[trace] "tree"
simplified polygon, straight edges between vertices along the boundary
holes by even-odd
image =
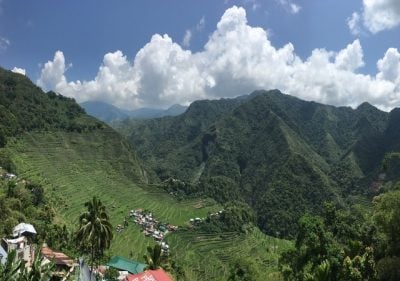
[[[254,261],[250,259],[247,259],[243,258],[238,260],[237,260],[234,265],[231,269],[231,272],[227,280],[228,281],[246,281],[259,280],[260,276],[260,274],[257,269]]]
[[[91,200],[85,203],[85,207],[87,207],[87,211],[81,214],[79,218],[79,228],[76,235],[76,242],[82,253],[90,253],[91,274],[92,273],[94,262],[104,255],[104,251],[110,248],[111,242],[113,238],[112,227],[107,214],[106,209],[102,202],[94,196]]]
[[[160,268],[168,269],[168,260],[167,256],[163,255],[161,247],[158,243],[154,247],[148,246],[147,249],[147,253],[148,254],[144,255],[144,259],[148,266],[147,268],[151,270],[155,270]]]
[[[374,218],[380,232],[383,233],[387,244],[387,255],[392,255],[400,257],[400,239],[399,235],[400,231],[400,190],[390,191],[379,196],[374,199],[375,206],[374,207]]]
[[[112,281],[118,281],[119,273],[120,272],[116,269],[114,268],[109,267],[111,268],[108,268],[105,272],[104,278],[107,280]]]

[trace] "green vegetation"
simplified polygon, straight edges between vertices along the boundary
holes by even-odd
[[[45,131],[57,129],[69,131],[75,131],[80,132],[103,128],[105,125],[91,117],[87,116],[82,108],[72,99],[67,98],[52,92],[44,94],[40,88],[33,85],[27,77],[13,73],[0,68],[0,148],[6,144],[8,137],[13,136],[25,131],[29,131],[38,130]]]
[[[91,273],[92,272],[94,264],[104,256],[104,251],[109,249],[111,245],[111,241],[113,238],[113,231],[111,223],[109,221],[109,217],[106,211],[106,207],[101,202],[101,201],[94,196],[91,200],[85,203],[85,207],[87,207],[87,211],[81,214],[79,218],[79,228],[76,234],[76,243],[82,254],[90,254]]]
[[[92,261],[115,254],[146,262],[153,268],[165,265],[161,249],[152,239],[144,236],[139,227],[128,218],[130,210],[140,208],[150,211],[161,221],[179,226],[178,230],[167,235],[166,240],[170,248],[168,267],[177,280],[256,280],[399,280],[400,254],[400,187],[394,183],[399,179],[400,123],[400,110],[384,113],[366,103],[356,109],[331,107],[299,100],[276,92],[257,92],[247,97],[229,100],[195,102],[184,115],[124,124],[122,129],[127,132],[146,163],[141,165],[132,146],[110,127],[88,116],[71,100],[50,92],[46,94],[23,77],[0,69],[0,159],[1,173],[12,172],[17,174],[17,180],[0,179],[0,232],[7,235],[18,222],[24,221],[34,224],[38,232],[35,242],[46,241],[49,246],[77,256],[73,232],[79,227],[80,249],[92,256]],[[0,276],[10,280],[24,276],[30,280],[45,277],[47,269],[41,267],[37,257],[32,271],[17,272],[21,265],[10,263],[0,267]],[[92,235],[106,239],[92,240],[89,234],[96,217],[104,220],[102,235]],[[265,232],[280,237],[295,237],[295,242],[266,236]],[[116,231],[117,224],[124,224],[123,230]],[[115,278],[115,272],[107,272],[110,279]]]
[[[20,177],[31,178],[41,183],[45,192],[55,208],[56,216],[55,221],[60,224],[66,224],[68,228],[74,230],[78,224],[79,215],[84,211],[84,203],[88,201],[94,196],[100,199],[107,208],[111,223],[115,227],[123,222],[130,210],[140,208],[151,210],[154,215],[162,221],[181,226],[186,224],[192,217],[205,217],[208,212],[213,212],[221,208],[211,200],[202,198],[179,201],[159,187],[138,183],[134,168],[135,162],[127,149],[121,145],[121,139],[110,131],[106,132],[86,133],[66,133],[62,132],[50,133],[32,133],[21,136],[18,141],[10,141],[6,148],[18,168],[17,172]],[[140,231],[139,227],[130,222],[123,232],[115,233],[115,238],[111,246],[111,252],[127,257],[132,253],[133,258],[141,260],[148,244],[154,244],[153,240],[144,236]]]
[[[296,226],[298,220],[303,213],[321,214],[323,202],[332,200],[342,206],[351,205],[354,199],[368,201],[367,197],[378,192],[381,187],[380,182],[375,182],[382,170],[380,164],[387,152],[399,150],[400,136],[399,132],[400,110],[394,110],[390,113],[382,112],[366,102],[354,110],[348,107],[334,107],[305,101],[274,91],[258,91],[248,96],[231,99],[195,102],[181,116],[146,120],[124,121],[118,125],[119,130],[127,135],[146,165],[156,172],[148,176],[155,182],[163,181],[166,189],[172,191],[181,197],[207,195],[222,203],[235,200],[246,202],[255,211],[258,226],[268,234],[294,238],[297,231]],[[386,180],[398,180],[400,176],[398,165],[391,165]]]
[[[292,243],[287,241],[267,236],[261,232],[256,228],[249,228],[247,233],[231,232],[219,232],[213,233],[205,232],[197,228],[192,229],[182,229],[177,232],[167,236],[167,241],[171,246],[171,260],[176,261],[179,275],[174,271],[177,280],[189,280],[193,281],[210,280],[227,280],[231,274],[234,267],[239,261],[247,257],[253,260],[255,268],[253,268],[259,277],[256,281],[270,281],[280,280],[278,269],[278,261],[281,253],[286,250],[292,248]]]
[[[356,281],[373,280],[399,280],[400,240],[398,236],[400,229],[400,184],[397,184],[394,190],[381,194],[374,199],[374,208],[369,211],[357,206],[349,210],[338,209],[331,203],[325,204],[325,209],[322,216],[304,215],[299,222],[299,231],[296,238],[295,248],[283,253],[280,262],[280,268],[286,280],[341,280],[345,281],[352,280]]]
[[[40,256],[40,251],[36,254],[30,269],[29,271],[25,266],[25,263],[16,258],[16,251],[11,251],[5,264],[4,265],[0,263],[0,280],[15,281],[50,281],[52,276],[52,271],[54,264],[50,262],[50,263],[43,264],[43,260]]]
[[[147,268],[151,270],[156,270],[160,268],[169,269],[169,265],[168,256],[164,255],[162,251],[161,245],[157,244],[152,247],[150,246],[147,247],[147,254],[144,255],[144,259],[146,263],[148,266]]]

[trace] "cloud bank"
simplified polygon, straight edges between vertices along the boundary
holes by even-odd
[[[62,51],[57,51],[52,61],[48,61],[44,66],[37,84],[46,90],[54,90],[64,95],[72,97],[80,102],[88,100],[102,100],[123,108],[134,108],[146,106],[165,107],[176,103],[187,104],[198,99],[213,99],[225,97],[233,97],[251,92],[256,89],[279,89],[288,94],[307,100],[311,100],[334,105],[345,105],[356,106],[366,100],[384,110],[400,106],[400,55],[398,49],[390,48],[377,63],[377,75],[366,75],[358,73],[358,69],[364,65],[362,46],[357,39],[338,52],[329,51],[324,49],[315,49],[307,59],[303,60],[297,56],[293,45],[289,43],[279,49],[272,45],[265,30],[261,28],[248,25],[245,10],[235,6],[226,10],[202,51],[194,53],[184,49],[167,35],[155,34],[147,44],[136,55],[132,62],[120,51],[106,54],[95,78],[89,81],[67,81],[65,74],[67,68]]]

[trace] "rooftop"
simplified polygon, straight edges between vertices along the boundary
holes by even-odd
[[[147,265],[145,264],[130,260],[120,256],[113,256],[107,264],[109,266],[115,268],[119,270],[127,271],[131,273],[135,274],[143,272]]]

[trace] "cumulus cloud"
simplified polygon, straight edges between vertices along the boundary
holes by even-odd
[[[60,51],[57,51],[54,56],[53,61],[49,61],[45,63],[44,67],[41,71],[41,75],[38,81],[37,80],[37,85],[41,87],[46,91],[51,90],[59,90],[61,86],[66,85],[66,79],[64,75],[65,71],[66,71],[64,54]]]
[[[37,83],[45,89],[51,89],[81,101],[90,100],[102,100],[124,108],[135,108],[145,106],[165,107],[176,103],[187,104],[197,99],[231,97],[249,93],[256,89],[279,89],[288,94],[304,99],[336,105],[345,105],[356,106],[366,100],[381,108],[386,110],[400,105],[400,55],[398,49],[390,48],[377,63],[378,71],[376,75],[367,75],[357,72],[364,64],[362,47],[358,39],[336,52],[323,49],[315,49],[307,59],[303,60],[296,55],[294,45],[289,43],[280,48],[274,47],[269,39],[267,31],[259,27],[253,27],[248,24],[245,10],[235,6],[226,10],[202,51],[194,53],[184,49],[167,35],[154,34],[151,39],[136,55],[131,62],[121,51],[106,54],[95,78],[89,81],[67,81],[65,74],[65,58],[61,51],[56,52],[53,60],[44,64],[41,75]]]
[[[22,68],[14,67],[11,71],[15,73],[17,73],[21,74],[25,76],[26,74],[26,70]]]
[[[391,29],[399,25],[400,25],[400,0],[363,0],[362,15],[362,23],[364,27],[368,30],[373,33],[377,33],[381,31]],[[350,30],[353,34],[358,35],[360,28],[359,24],[360,20],[360,17],[358,13],[353,13],[352,17],[348,21],[348,25]]]

